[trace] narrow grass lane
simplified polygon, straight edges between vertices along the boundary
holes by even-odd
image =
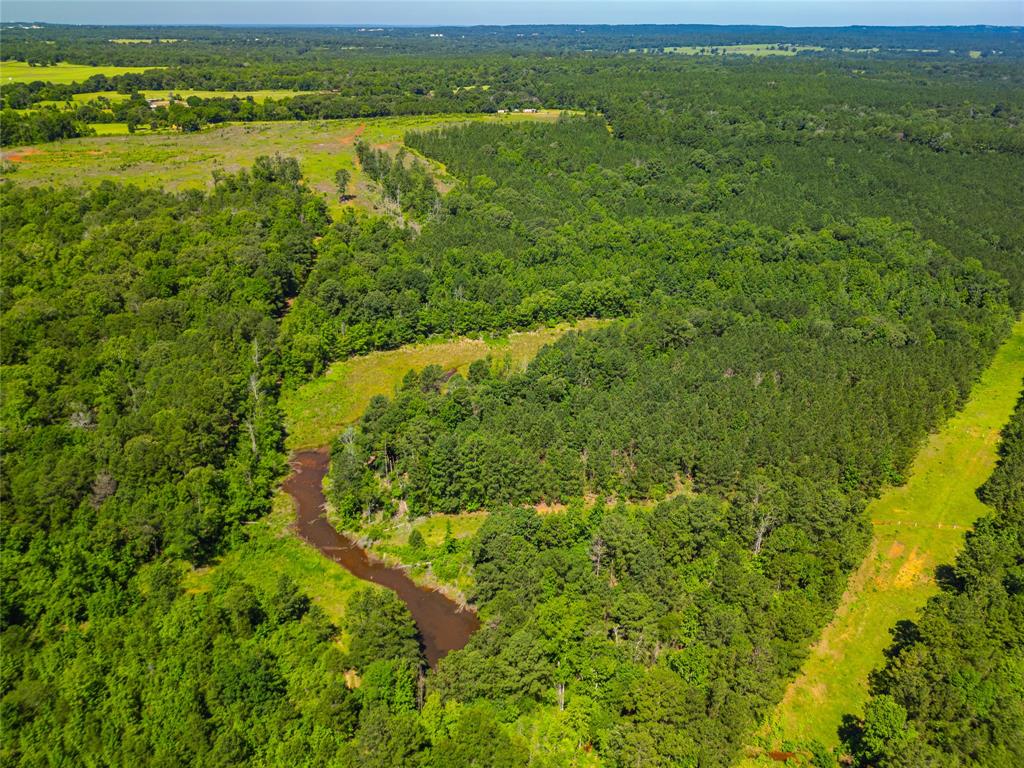
[[[838,743],[837,731],[845,713],[860,715],[868,694],[868,674],[884,662],[884,650],[891,644],[891,629],[902,619],[914,619],[928,598],[936,593],[935,573],[937,566],[953,562],[962,545],[965,533],[988,509],[974,495],[996,466],[999,432],[1011,415],[1024,378],[1024,322],[1021,318],[973,390],[965,408],[928,439],[913,464],[907,485],[888,489],[867,509],[875,530],[870,552],[851,578],[833,621],[826,627],[797,679],[791,684],[766,727],[769,743],[777,747],[786,739],[800,740],[813,738],[831,747]]]

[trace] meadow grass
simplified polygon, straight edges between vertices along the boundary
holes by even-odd
[[[963,410],[928,438],[914,461],[906,485],[887,489],[866,508],[873,525],[873,539],[867,556],[852,575],[835,615],[762,731],[764,746],[777,748],[785,741],[816,740],[830,747],[838,743],[837,731],[845,714],[861,715],[868,697],[868,673],[884,664],[884,652],[892,642],[891,631],[899,620],[915,619],[929,597],[937,593],[936,567],[953,563],[962,546],[965,533],[980,516],[992,511],[978,500],[975,493],[995,468],[1000,431],[1009,419],[1021,390],[1024,371],[1024,318],[1020,319],[974,388]]]
[[[212,126],[198,133],[158,132],[119,136],[107,135],[63,140],[34,147],[29,154],[22,148],[9,148],[0,155],[5,159],[14,159],[18,169],[10,177],[25,185],[95,184],[105,180],[133,183],[142,187],[174,190],[211,187],[214,171],[233,172],[250,167],[257,156],[279,153],[299,159],[307,185],[324,195],[333,213],[338,213],[344,205],[353,205],[378,213],[383,212],[375,186],[368,182],[358,167],[354,145],[357,138],[393,150],[399,148],[407,131],[429,129],[437,126],[482,121],[550,121],[558,118],[558,111],[496,115],[443,115],[341,120],[258,122]],[[333,176],[339,168],[347,168],[352,174],[349,201],[339,202]],[[442,165],[431,162],[440,181],[448,178]]]
[[[465,375],[471,362],[491,355],[497,360],[507,360],[512,366],[524,366],[541,348],[570,330],[582,330],[602,324],[600,320],[586,319],[573,324],[564,323],[553,327],[513,334],[495,339],[465,338],[450,340],[436,340],[405,346],[400,349],[378,352],[337,362],[322,376],[297,389],[283,394],[280,401],[284,413],[287,432],[286,447],[292,451],[328,445],[342,430],[360,417],[375,395],[392,395],[407,372],[435,364],[446,370],[456,369]]]
[[[270,514],[246,527],[247,540],[212,566],[191,571],[185,574],[184,585],[189,592],[207,591],[216,576],[225,576],[237,582],[245,582],[260,590],[273,593],[282,574],[293,578],[301,592],[307,595],[335,622],[340,622],[349,600],[357,590],[370,586],[369,582],[359,579],[300,539],[291,529],[295,519],[294,501],[285,492],[279,491],[273,501],[273,508]]]
[[[150,69],[160,69],[164,67],[141,67],[97,66],[73,64],[62,62],[54,65],[32,66],[22,61],[1,61],[0,66],[0,83],[28,83],[38,81],[48,82],[56,84],[69,84],[84,81],[91,76],[100,74],[110,77],[118,75],[143,72]]]
[[[364,543],[365,549],[378,559],[393,566],[402,566],[409,577],[418,584],[443,592],[455,602],[465,605],[473,587],[472,554],[468,546],[457,547],[455,552],[447,554],[440,548],[449,529],[456,541],[464,541],[473,537],[488,517],[488,513],[481,510],[456,514],[437,514],[413,519],[403,516],[361,525],[349,531]],[[408,546],[409,537],[414,529],[422,533],[426,546],[426,550],[414,550]]]
[[[312,92],[306,92],[291,90],[240,90],[220,91],[202,90],[162,89],[160,90],[143,90],[139,92],[147,99],[166,99],[170,93],[186,101],[191,95],[203,98],[229,98],[236,96],[240,99],[252,97],[255,102],[262,104],[268,99],[278,100]],[[38,106],[51,106],[59,108],[74,108],[94,101],[100,98],[105,98],[112,104],[127,101],[131,94],[112,91],[95,91],[73,94],[69,101],[48,100],[37,102]]]
[[[711,55],[711,49],[715,47],[716,55],[722,55],[729,54],[759,57],[768,56],[794,56],[801,51],[821,51],[826,49],[820,46],[794,45],[783,43],[764,43],[760,44],[747,44],[704,46],[680,46],[663,48],[664,52],[688,55]],[[786,45],[785,49],[778,49],[779,44]]]
[[[94,130],[97,136],[120,136],[129,134],[127,124],[121,123],[90,123],[89,127]]]
[[[152,44],[155,40],[151,38],[112,38],[109,42],[117,44]],[[179,39],[175,38],[157,38],[155,42],[165,44],[179,42]]]

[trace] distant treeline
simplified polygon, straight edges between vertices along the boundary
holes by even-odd
[[[782,27],[743,25],[534,25],[410,28],[281,27],[69,26],[46,24],[33,28],[4,24],[5,58],[47,63],[62,61],[116,65],[209,65],[242,58],[249,63],[297,59],[309,63],[379,56],[381,49],[403,54],[458,55],[502,52],[607,54],[670,47],[784,43],[827,48],[833,55],[963,57],[973,50],[1013,57],[1022,55],[1024,45],[1013,29],[988,26],[845,27]],[[153,41],[127,45],[116,40]]]
[[[599,112],[611,123],[616,136],[655,139],[713,151],[724,144],[801,144],[822,139],[914,143],[938,152],[996,152],[1024,154],[1021,68],[1005,64],[903,62],[698,60],[692,59],[570,56],[555,58],[486,55],[478,59],[401,58],[384,61],[356,57],[340,71],[336,64],[312,65],[291,61],[245,67],[179,67],[111,77],[98,75],[76,85],[9,84],[1,92],[4,107],[26,109],[42,101],[68,101],[75,93],[156,91],[169,94],[190,89],[237,91],[284,89],[300,91],[296,96],[258,103],[246,98],[198,98],[151,108],[139,94],[127,101],[71,105],[70,111],[79,122],[126,122],[130,124],[190,129],[224,121],[297,120],[450,113],[488,113],[534,106]]]

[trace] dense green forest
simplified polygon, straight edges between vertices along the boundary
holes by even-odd
[[[0,763],[23,766],[728,766],[782,692],[867,549],[866,501],[902,476],[926,433],[956,411],[1024,303],[1024,275],[1022,89],[1018,41],[1005,29],[787,30],[786,41],[826,48],[779,60],[630,54],[631,48],[759,42],[777,29],[587,28],[588,42],[567,28],[406,31],[67,28],[4,29],[7,59],[167,67],[73,84],[4,84],[4,144],[72,137],[107,119],[176,125],[187,132],[215,122],[558,108],[576,111],[551,124],[470,124],[406,135],[406,148],[357,144],[360,171],[380,187],[395,216],[371,216],[347,207],[333,219],[294,158],[262,157],[241,173],[216,173],[207,190],[172,193],[107,182],[91,188],[30,188],[8,180],[0,190],[1,559]],[[377,522],[483,510],[489,515],[472,537],[408,545],[468,564],[481,629],[430,669],[409,609],[389,591],[366,587],[336,623],[288,578],[258,589],[216,564],[245,545],[287,468],[278,398],[340,359],[437,337],[507,331],[586,317],[611,321],[545,347],[524,371],[480,360],[463,375],[434,366],[412,372],[333,442],[327,488],[334,518],[363,535]],[[925,614],[901,629],[864,720],[849,722],[847,749],[858,765],[1016,765],[1021,755],[1019,711],[1021,407],[983,496],[998,512],[980,523]],[[280,100],[197,98],[153,110],[142,97],[68,110],[11,111],[92,91],[266,89],[303,91]],[[443,164],[455,186],[440,188],[424,158]],[[212,566],[205,588],[188,587],[187,574]],[[182,39],[180,43],[116,44],[123,37]],[[1003,52],[974,61],[970,49]]]
[[[995,512],[977,523],[955,565],[943,577],[943,592],[931,601],[920,617],[902,624],[888,653],[889,661],[872,679],[873,696],[862,721],[850,721],[847,736],[850,750],[859,765],[879,767],[913,765],[982,765],[996,767],[1019,765],[1024,757],[1024,713],[1019,705],[1024,699],[1024,685],[1019,674],[1024,637],[1024,598],[1021,591],[1021,575],[1024,564],[1024,399],[1002,434],[999,466],[978,494]]]
[[[703,274],[690,275],[681,257],[694,232],[684,227],[623,238],[673,255],[681,284],[703,287],[698,297],[651,299],[637,321],[564,339],[545,349],[523,373],[504,377],[481,364],[444,384],[440,368],[410,376],[393,401],[378,399],[363,418],[354,439],[344,435],[334,448],[331,479],[335,509],[355,520],[402,504],[412,515],[597,497],[597,505],[543,518],[523,510],[493,514],[473,542],[474,596],[486,625],[464,651],[442,661],[437,683],[444,695],[461,699],[500,695],[513,713],[544,703],[583,708],[580,739],[594,740],[615,765],[726,764],[796,667],[809,638],[829,613],[866,544],[862,501],[885,481],[897,482],[921,435],[953,410],[1004,327],[1006,307],[994,276],[972,269],[886,223],[864,222],[840,241],[831,233],[785,239],[786,259],[767,245],[772,233],[715,231],[719,254],[699,257]],[[646,512],[613,501],[671,496],[679,483],[683,494]],[[847,287],[864,281],[876,284],[875,300],[858,291],[856,308],[846,304]],[[664,705],[650,703],[651,689],[666,688]],[[718,286],[736,279],[745,287],[732,295]],[[641,246],[637,260],[653,261]]]

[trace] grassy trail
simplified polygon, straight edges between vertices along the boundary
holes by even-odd
[[[934,578],[936,566],[953,562],[962,545],[965,532],[988,508],[974,495],[996,466],[999,432],[1011,415],[1024,377],[1024,318],[1020,319],[974,388],[964,409],[929,438],[914,462],[906,485],[888,489],[866,509],[875,529],[870,551],[850,580],[833,621],[826,627],[796,680],[792,682],[764,730],[770,744],[777,746],[785,739],[815,739],[830,747],[838,743],[837,731],[845,714],[861,715],[868,695],[868,674],[884,662],[883,651],[891,644],[891,630],[899,620],[915,618],[927,599],[938,591]]]

